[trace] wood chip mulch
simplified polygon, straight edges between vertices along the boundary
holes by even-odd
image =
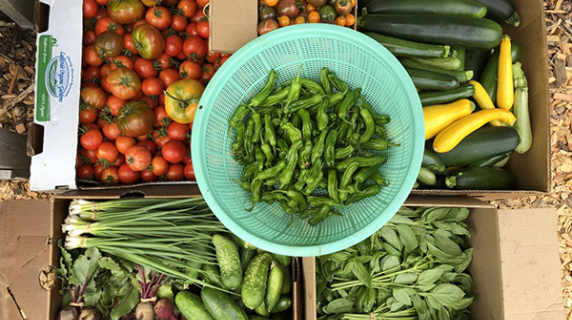
[[[492,202],[501,209],[534,208],[556,208],[558,216],[558,234],[561,256],[563,295],[568,320],[572,320],[572,130],[571,126],[572,110],[572,0],[544,0],[546,15],[549,67],[549,78],[551,118],[552,186],[552,192],[545,196],[505,200]],[[27,124],[33,120],[33,112],[34,96],[29,87],[34,85],[35,34],[23,30],[9,21],[0,12],[0,127],[25,134]],[[27,181],[0,181],[0,202],[9,199],[25,199],[46,198],[50,195],[30,191]]]

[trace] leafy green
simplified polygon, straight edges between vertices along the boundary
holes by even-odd
[[[105,281],[102,283],[104,300],[102,298],[100,302],[101,306],[100,309],[106,310],[111,310],[110,315],[111,319],[116,320],[120,319],[122,316],[132,311],[139,301],[140,297],[138,288],[133,285],[136,281],[135,277],[124,267],[111,258],[105,257],[99,260],[99,267],[107,272],[106,273]]]

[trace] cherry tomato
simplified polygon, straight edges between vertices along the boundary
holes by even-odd
[[[102,181],[102,173],[104,169],[102,165],[103,164],[97,164],[95,165],[94,166],[94,178],[98,181]]]
[[[110,70],[112,71],[116,69],[121,67],[126,68],[133,70],[134,66],[134,63],[132,59],[126,56],[122,55],[109,59],[110,65]]]
[[[197,27],[197,23],[189,23],[186,28],[185,31],[189,36],[199,36],[198,30]]]
[[[202,74],[202,67],[197,63],[193,61],[189,60],[187,60],[182,63],[179,68],[179,73],[181,78],[184,79],[193,79],[197,80],[201,78]]]
[[[137,144],[138,146],[142,146],[149,150],[150,153],[153,154],[156,152],[157,148],[155,143],[151,140],[150,140],[146,139],[148,140],[143,140],[138,142]]]
[[[198,10],[195,14],[191,19],[191,22],[198,23],[200,21],[204,20],[208,20],[203,11],[204,10]]]
[[[97,153],[99,161],[105,162],[106,161],[110,163],[111,163],[117,159],[119,155],[118,151],[114,144],[110,142],[104,142],[97,148]]]
[[[124,47],[124,48],[130,52],[132,56],[133,55],[138,55],[138,53],[136,49],[134,43],[133,45],[132,34],[130,33],[126,33],[122,36]]]
[[[116,167],[111,167],[104,169],[101,173],[101,181],[108,185],[114,185],[119,183],[118,168]]]
[[[94,0],[84,0],[83,3],[83,17],[86,18],[93,18],[97,15],[98,5]]]
[[[151,109],[154,109],[159,106],[159,104],[157,96],[143,96],[139,101],[143,102],[148,105]]]
[[[166,175],[168,180],[173,181],[179,181],[183,180],[184,176],[184,167],[182,164],[176,163],[178,164],[171,164]]]
[[[90,107],[80,108],[79,119],[80,124],[89,124],[94,123],[97,117],[97,113],[96,112],[93,108]]]
[[[98,67],[93,67],[89,66],[91,67],[85,68],[83,74],[82,79],[84,83],[99,83],[101,80],[101,69]]]
[[[187,164],[191,162],[192,161],[191,152],[188,148],[187,150],[184,157],[182,161],[182,163],[186,165]]]
[[[154,66],[160,70],[164,70],[170,68],[174,66],[173,59],[171,56],[166,53],[162,53],[154,62]]]
[[[100,87],[94,86],[85,86],[81,91],[80,95],[83,102],[88,105],[97,109],[102,109],[105,105],[107,98],[107,96]]]
[[[158,72],[154,65],[153,61],[148,59],[143,58],[139,58],[135,61],[134,66],[134,70],[141,79],[145,79],[151,77],[157,77],[158,73]]]
[[[142,82],[141,89],[143,93],[147,96],[157,96],[161,94],[164,89],[164,86],[162,82],[157,78],[147,78]]]
[[[153,26],[159,30],[163,30],[168,29],[172,22],[171,12],[167,8],[160,6],[156,6],[148,9],[145,18],[148,23]]]
[[[145,170],[141,172],[141,180],[143,180],[145,182],[152,182],[156,181],[158,177],[151,172],[153,171]]]
[[[346,26],[349,27],[353,26],[355,23],[356,19],[354,15],[350,13],[346,15]]]
[[[171,35],[165,38],[165,53],[172,57],[175,57],[179,55],[182,51],[183,45],[183,41],[179,36],[175,35]]]
[[[97,161],[98,160],[97,155],[97,148],[90,150],[83,148],[80,149],[80,154],[84,160],[85,160],[90,164],[95,164]]]
[[[95,27],[95,31],[96,35],[98,35],[106,31],[111,31],[115,32],[121,36],[125,33],[125,29],[122,25],[115,22],[109,17],[104,17],[100,19],[96,23]]]
[[[167,136],[156,135],[158,136],[154,137],[154,141],[157,146],[157,148],[163,148],[165,144],[171,141],[171,139]]]
[[[103,64],[103,60],[98,56],[98,54],[95,49],[94,45],[89,45],[83,49],[83,58],[85,62],[89,65],[94,67],[98,67],[102,65]]]
[[[194,181],[196,180],[195,175],[195,174],[192,162],[189,162],[184,168],[184,175],[187,180]]]
[[[116,116],[118,115],[120,110],[122,106],[126,104],[126,101],[118,98],[113,95],[110,95],[107,100],[107,104],[110,110],[111,115]]]
[[[215,64],[214,63],[215,69],[216,69],[220,68],[230,57],[231,56],[224,56],[217,60]]]
[[[128,164],[124,163],[119,167],[118,171],[118,175],[120,182],[127,185],[137,183],[141,177],[141,173],[139,172],[134,171],[129,168]]]
[[[197,30],[200,36],[206,39],[208,39],[210,36],[210,26],[209,21],[202,20],[197,23]]]
[[[205,56],[207,52],[207,46],[205,42],[201,37],[197,36],[189,36],[185,41],[183,45],[183,50],[186,56],[190,57],[192,59],[201,58]]]
[[[171,26],[176,32],[180,32],[185,31],[185,30],[187,26],[187,20],[184,16],[177,14],[172,16],[172,21]]]
[[[107,77],[111,71],[111,66],[108,64],[106,64],[101,67],[101,73],[102,77]]]
[[[94,31],[90,30],[84,34],[83,41],[84,45],[88,46],[94,44],[97,36]]]
[[[172,140],[163,145],[162,152],[163,156],[168,162],[173,163],[179,163],[183,160],[186,150],[185,145],[181,142],[176,140]]]
[[[155,116],[156,120],[156,125],[160,127],[163,126],[167,126],[170,124],[171,120],[164,107],[162,106],[161,106],[154,109]]]
[[[186,18],[190,18],[194,16],[197,11],[197,6],[195,1],[193,0],[181,0],[178,5],[179,10],[181,11]]]
[[[126,100],[130,99],[134,97],[139,93],[141,86],[141,82],[135,71],[125,68],[117,68],[111,72],[107,78],[107,83],[111,91],[117,98],[121,99]]]
[[[82,165],[77,168],[77,176],[79,179],[92,180],[94,179],[93,174],[94,176],[94,171],[93,166],[89,165]]]
[[[203,68],[202,80],[204,85],[206,86],[210,80],[211,80],[215,73],[215,69],[213,65],[211,64],[205,64],[205,65]]]
[[[103,141],[103,137],[100,131],[98,130],[91,129],[84,133],[80,138],[80,143],[82,147],[88,150],[95,150],[99,148]]]
[[[119,154],[118,159],[113,162],[113,166],[118,167],[118,168],[125,163],[125,156],[123,154]]]
[[[130,148],[136,144],[136,143],[135,139],[130,137],[120,136],[115,140],[116,147],[121,154],[125,154],[129,148]]]
[[[130,148],[125,154],[126,158],[126,162],[131,170],[136,171],[142,171],[148,168],[151,163],[152,158],[151,154],[148,149],[142,146],[137,146],[137,145]]]
[[[167,133],[168,137],[172,139],[173,140],[183,141],[187,140],[187,133],[189,132],[188,127],[186,124],[176,123],[178,122],[173,122],[168,126]]]
[[[166,174],[168,171],[169,167],[169,163],[161,156],[155,156],[152,160],[151,165],[153,174],[157,176],[161,176]]]
[[[209,62],[214,64],[215,62],[221,58],[221,54],[217,52],[212,51],[208,51],[206,56],[206,60]]]
[[[102,129],[103,133],[108,140],[115,141],[122,133],[116,123],[112,122],[105,125],[104,125]]]
[[[166,69],[162,71],[161,71],[159,75],[159,78],[167,88],[173,83],[178,80],[179,80],[179,74],[177,70],[173,69]]]

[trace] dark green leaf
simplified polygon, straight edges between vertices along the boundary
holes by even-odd
[[[96,282],[94,281],[89,281],[83,292],[83,300],[85,304],[85,307],[92,308],[90,307],[95,307],[98,302],[100,299],[102,294],[101,289],[96,286]]]
[[[472,260],[473,250],[473,248],[469,248],[463,252],[463,261],[455,266],[455,271],[460,273],[466,270],[470,264]]]
[[[353,304],[352,302],[345,299],[338,299],[331,301],[327,306],[324,312],[328,314],[339,313],[343,313],[351,311]]]
[[[118,320],[124,315],[132,311],[139,302],[140,298],[139,292],[136,288],[132,287],[129,291],[122,299],[118,301],[117,305],[113,308],[111,312],[111,316],[112,320]]]
[[[434,284],[443,274],[444,270],[435,268],[436,269],[431,269],[423,271],[419,276],[418,281],[416,281],[420,284],[427,285]]]
[[[98,263],[101,258],[100,252],[95,248],[88,248],[84,254],[80,256],[74,261],[73,266],[73,271],[70,280],[70,284],[81,286],[85,283],[87,284],[92,281],[97,272],[99,267]]]
[[[449,208],[431,208],[424,212],[422,217],[423,217],[426,222],[431,223],[438,221],[442,219],[447,216],[447,215],[451,209]]]
[[[435,243],[438,248],[445,253],[451,256],[456,257],[462,255],[462,253],[461,249],[458,244],[441,234],[436,234],[435,237]]]
[[[371,275],[367,269],[363,264],[356,261],[357,260],[353,260],[351,261],[352,265],[352,271],[356,278],[362,282],[365,286],[370,287],[371,287]]]

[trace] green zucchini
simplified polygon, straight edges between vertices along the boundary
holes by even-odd
[[[393,54],[398,57],[408,57],[431,58],[440,58],[447,57],[450,51],[450,47],[446,45],[439,45],[420,43],[387,36],[369,32],[364,33],[381,44]]]
[[[207,264],[203,264],[203,269],[206,273],[204,276],[206,281],[210,284],[215,286],[219,288],[225,288],[221,280],[220,271],[218,266],[217,265]]]
[[[244,273],[246,270],[250,262],[255,255],[256,257],[256,250],[250,250],[241,248],[239,251],[239,254],[242,272]]]
[[[431,0],[372,0],[365,7],[368,13],[384,13],[407,14],[441,14],[453,16],[461,16],[479,18],[484,17],[487,12],[486,6],[474,0],[441,0],[437,1]]]
[[[516,10],[514,3],[510,0],[476,0],[483,4],[487,7],[487,12],[486,16],[491,19],[501,22],[504,22],[511,26],[518,27],[520,24],[520,18]]]
[[[446,183],[449,188],[467,190],[514,190],[516,187],[516,178],[511,172],[501,169],[486,167],[467,167],[469,168],[462,169],[454,173],[446,178]]]
[[[455,56],[448,57],[442,58],[414,58],[412,59],[424,65],[426,65],[441,69],[450,70],[457,70],[461,65],[461,61],[457,57],[455,52]]]
[[[454,77],[450,75],[440,74],[428,71],[423,70],[411,69],[406,69],[406,70],[413,81],[415,86],[419,89],[426,90],[447,90],[459,87],[459,81]]]
[[[438,15],[420,14],[416,15],[410,14],[368,14],[359,21],[359,27],[364,30],[409,40],[426,42],[436,44],[441,44],[445,43],[452,46],[459,46],[470,49],[478,49],[485,50],[497,47],[500,43],[503,33],[501,26],[493,21],[485,19]]]
[[[241,293],[242,299],[246,307],[253,310],[259,306],[264,301],[266,290],[269,266],[272,260],[272,256],[268,253],[263,253],[253,258],[248,267],[245,273],[244,281]]]
[[[215,320],[248,320],[246,313],[226,294],[222,291],[207,287],[204,287],[201,292],[201,298],[204,305],[208,311]]]
[[[277,265],[282,269],[284,278],[283,281],[282,289],[281,290],[281,294],[289,294],[292,289],[292,278],[290,272],[290,268],[285,267],[279,264]]]
[[[288,296],[282,295],[284,296],[281,296],[278,302],[274,308],[273,309],[272,313],[279,313],[288,310],[292,305],[292,299]]]
[[[436,177],[434,173],[427,169],[423,167],[421,167],[418,175],[417,180],[421,184],[427,186],[432,186],[436,184]]]
[[[274,308],[280,298],[283,285],[284,277],[283,269],[279,265],[278,263],[273,262],[268,276],[267,289],[265,300],[266,307],[269,312]]]
[[[495,168],[502,168],[507,164],[510,159],[511,155],[509,155],[503,159],[492,166]]]
[[[242,271],[237,246],[233,241],[224,236],[215,233],[212,238],[212,242],[215,246],[217,259],[220,269],[222,282],[226,289],[232,290],[238,288],[242,282]]]
[[[496,94],[497,86],[499,51],[497,47],[491,55],[480,77],[479,81],[491,98],[494,103],[496,100]],[[519,59],[521,51],[519,45],[515,42],[511,40],[511,53],[513,64]]]
[[[292,258],[288,256],[278,254],[274,253],[271,253],[272,256],[274,260],[275,260],[283,266],[288,267],[291,263]]]
[[[187,320],[215,320],[209,313],[207,309],[203,303],[200,297],[190,292],[186,291],[180,291],[175,298],[175,303],[177,307],[183,315]]]
[[[473,96],[475,91],[474,86],[470,84],[463,84],[457,88],[444,91],[424,91],[419,93],[420,100],[423,106],[427,106],[447,103],[459,100],[459,99],[468,98]]]
[[[472,79],[473,72],[471,71],[449,70],[444,69],[428,65],[420,62],[413,59],[406,58],[399,59],[405,68],[412,69],[423,70],[440,74],[444,74],[452,76],[456,78],[459,83],[466,82]]]
[[[457,54],[456,58],[459,60],[460,64],[458,69],[456,70],[464,71],[466,70],[465,66],[466,60],[466,50],[465,48],[457,47],[453,49]]]
[[[513,112],[516,118],[514,126],[518,133],[520,138],[520,142],[515,151],[520,154],[526,153],[532,146],[533,139],[529,113],[528,98],[528,86],[526,77],[521,67],[521,63],[519,62],[513,65],[514,85],[515,91]]]
[[[510,127],[483,127],[470,134],[458,144],[455,148],[448,152],[444,153],[438,153],[446,167],[463,166],[478,162],[496,156],[512,152],[517,146],[519,142],[518,134],[514,128]]]
[[[443,174],[445,171],[445,165],[437,153],[431,149],[425,148],[424,151],[422,163],[422,167],[426,168],[427,169],[436,174]]]
[[[465,66],[465,70],[473,70],[473,76],[475,79],[479,79],[484,68],[491,54],[490,50],[466,50]]]
[[[506,154],[497,155],[487,159],[476,162],[471,164],[471,166],[476,167],[492,167],[503,160],[510,156],[511,153],[504,153]]]

